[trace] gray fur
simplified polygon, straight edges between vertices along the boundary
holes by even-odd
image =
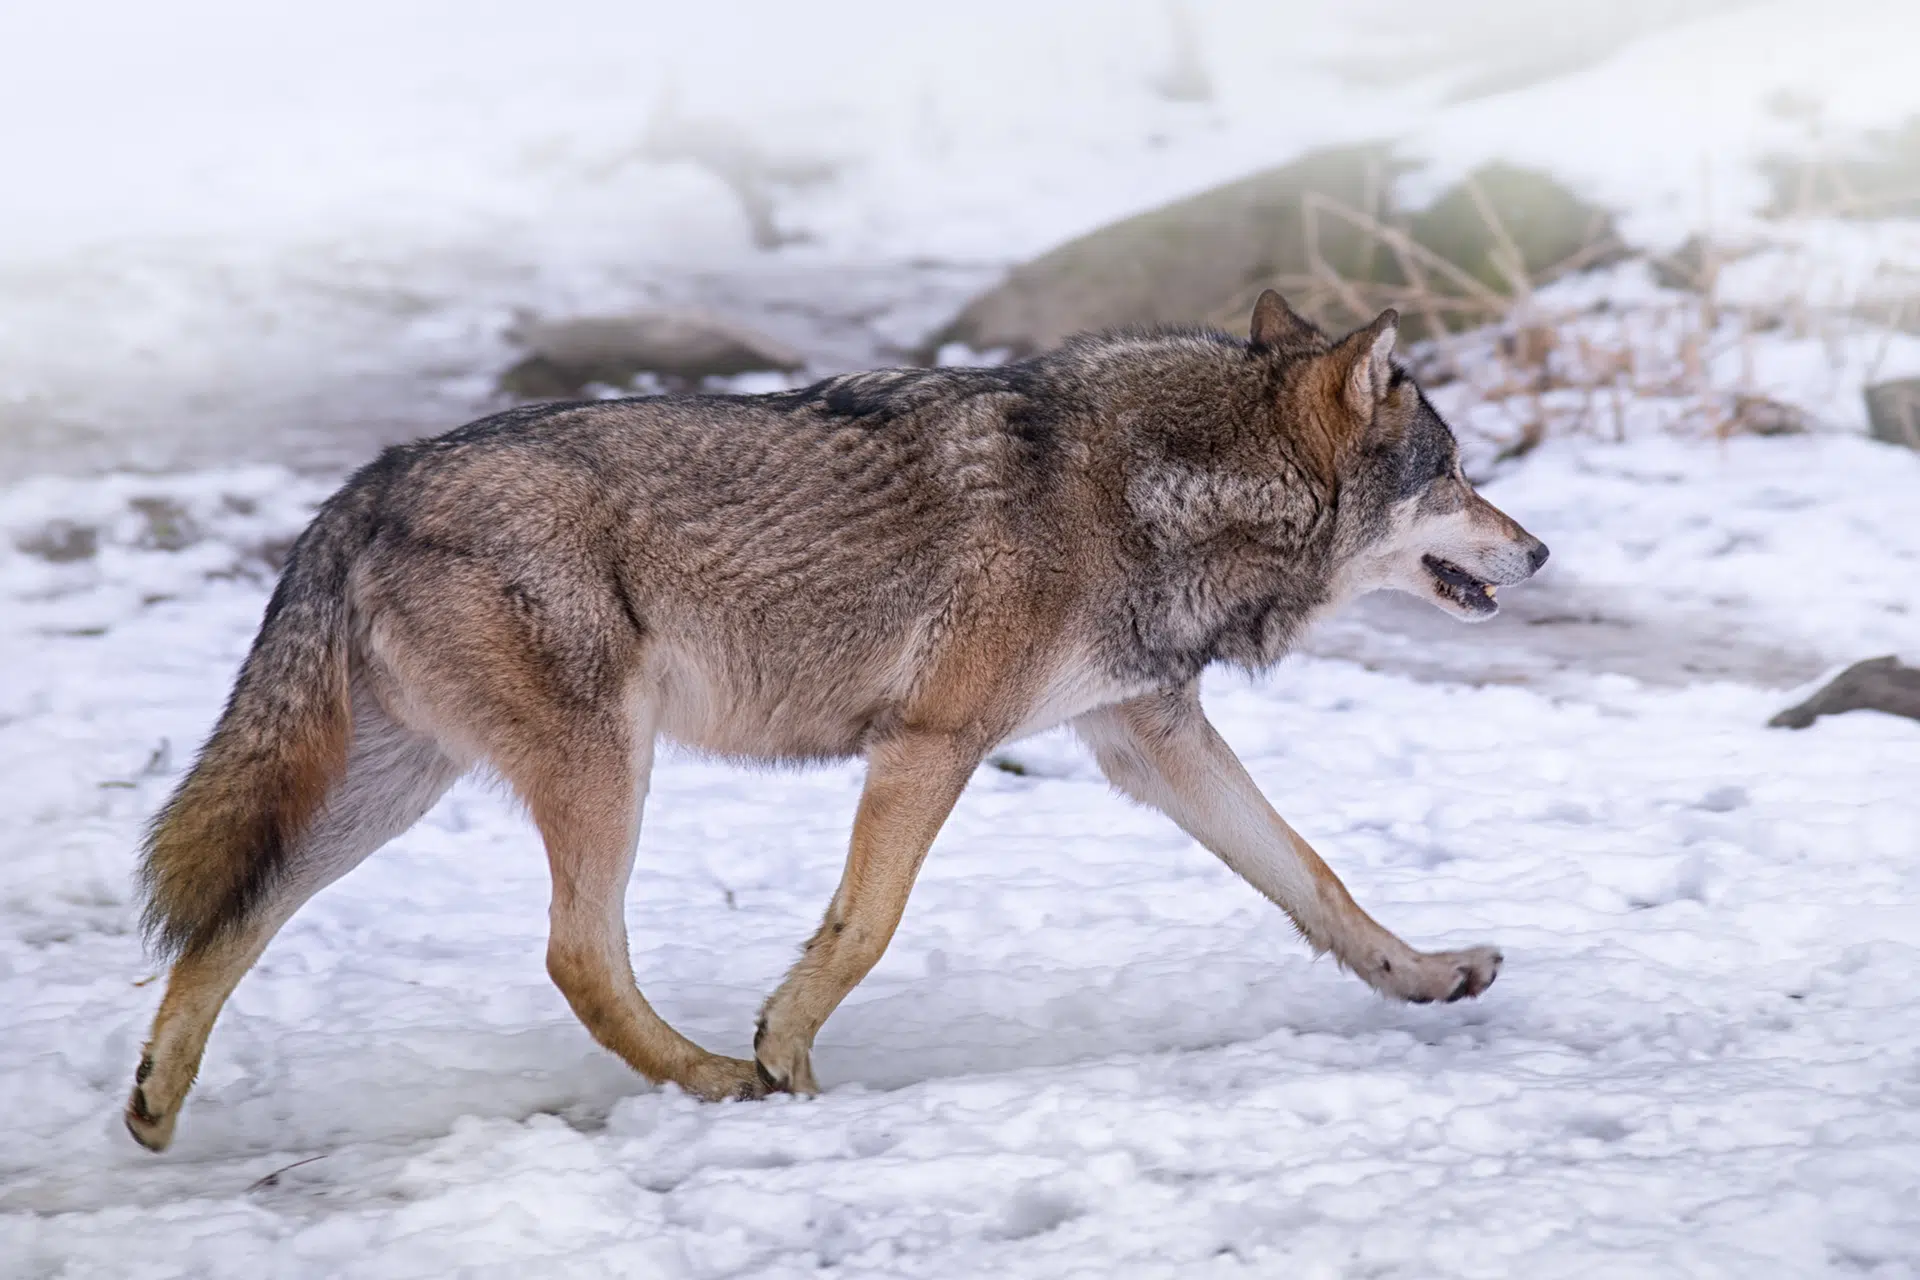
[[[692,632],[741,685],[779,692],[781,702],[840,702],[820,676],[877,660],[962,601],[984,555],[1004,541],[1033,551],[1010,571],[1056,584],[1116,679],[1176,685],[1217,659],[1268,666],[1329,595],[1334,555],[1334,487],[1297,457],[1273,398],[1287,365],[1218,334],[1176,332],[1083,339],[1036,360],[1000,369],[895,370],[842,376],[796,392],[744,397],[667,397],[521,409],[390,453],[352,482],[382,513],[364,562],[362,601],[371,608],[410,609],[415,592],[439,597],[448,574],[525,612],[558,677],[576,683],[620,676],[595,665],[592,639],[549,625],[588,600],[640,631]],[[862,698],[831,726],[784,743],[777,754],[832,758],[859,753],[868,724],[886,718],[884,703]],[[1399,477],[1368,474],[1342,497],[1358,516],[1377,519]]]
[[[316,892],[342,877],[395,836],[415,825],[465,771],[464,766],[445,755],[432,740],[397,725],[380,707],[370,690],[363,687],[354,693],[351,743],[345,768],[320,810],[288,854],[273,891],[274,903],[268,914],[289,915]]]

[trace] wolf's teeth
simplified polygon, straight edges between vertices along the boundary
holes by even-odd
[[[1483,585],[1483,591],[1488,598],[1495,598],[1497,587],[1493,584],[1489,583]]]

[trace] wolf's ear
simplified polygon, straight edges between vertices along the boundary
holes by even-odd
[[[1397,337],[1398,312],[1389,307],[1367,327],[1348,336],[1331,353],[1344,369],[1343,392],[1347,406],[1356,416],[1370,421],[1378,404],[1385,398],[1391,384],[1392,368],[1391,359]]]
[[[1325,340],[1313,325],[1293,311],[1278,292],[1268,288],[1258,298],[1251,318],[1250,337],[1252,345],[1269,349],[1288,346],[1317,346]]]

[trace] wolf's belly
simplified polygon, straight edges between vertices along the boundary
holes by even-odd
[[[862,754],[875,727],[896,716],[908,688],[908,680],[872,655],[845,657],[799,648],[792,652],[768,653],[749,659],[717,652],[680,651],[660,656],[646,685],[652,705],[635,708],[638,715],[652,715],[655,732],[696,750],[738,758],[771,761],[818,761],[842,759]]]
[[[1040,733],[1064,723],[1085,712],[1149,692],[1156,686],[1150,681],[1117,679],[1110,674],[1087,653],[1074,651],[1063,656],[1054,666],[1046,681],[1017,726],[1005,739],[1010,741]]]

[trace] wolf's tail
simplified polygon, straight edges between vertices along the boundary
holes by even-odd
[[[329,502],[295,544],[223,713],[191,770],[147,828],[139,874],[146,900],[144,924],[151,947],[162,958],[197,952],[248,923],[270,894],[293,849],[345,766],[351,733],[347,583],[353,560],[368,538],[365,508],[349,490]]]

